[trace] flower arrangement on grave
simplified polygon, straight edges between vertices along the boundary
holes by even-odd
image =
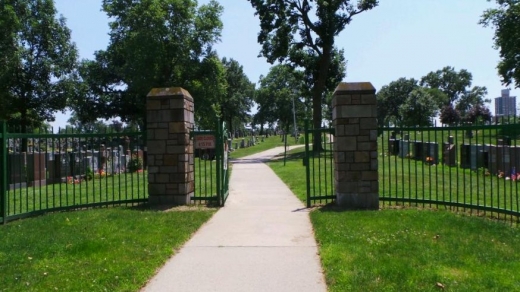
[[[67,179],[67,183],[70,184],[77,184],[81,183],[81,180],[80,179],[76,179],[71,176],[68,176]]]
[[[108,173],[103,169],[98,169],[95,173],[93,177],[96,179],[100,179],[108,176]]]
[[[434,165],[435,163],[435,159],[432,157],[426,157],[426,163],[429,165]]]

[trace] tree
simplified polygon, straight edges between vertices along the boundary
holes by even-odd
[[[461,120],[461,116],[458,110],[456,110],[450,103],[449,105],[445,105],[441,110],[440,115],[440,122],[444,124],[450,125],[454,125],[460,122]]]
[[[378,122],[380,127],[391,123],[395,125],[401,126],[404,118],[399,112],[400,107],[404,104],[409,96],[415,89],[419,88],[418,81],[412,78],[411,79],[401,78],[395,81],[394,81],[389,84],[382,87],[376,96],[377,100]]]
[[[481,18],[480,23],[485,26],[492,25],[495,29],[495,33],[494,37],[495,47],[499,49],[501,60],[497,67],[499,74],[502,78],[502,82],[506,85],[510,85],[512,83],[516,83],[516,87],[520,87],[520,57],[519,59],[520,51],[520,1],[516,0],[497,0],[499,7],[486,10]]]
[[[427,88],[419,87],[409,93],[403,103],[399,108],[398,112],[402,119],[402,124],[405,126],[418,126],[420,127],[431,126],[433,118],[437,115],[439,107],[438,100],[435,96],[436,92]]]
[[[421,79],[420,85],[425,87],[436,88],[440,90],[447,95],[449,99],[447,104],[451,104],[454,105],[455,103],[466,90],[467,87],[471,86],[472,78],[472,74],[466,70],[462,69],[458,72],[452,67],[448,66],[434,72],[429,73]]]
[[[482,98],[487,95],[487,90],[485,87],[475,86],[469,91],[464,92],[461,96],[455,108],[460,114],[463,119],[465,119],[470,109],[475,106],[479,105],[484,107],[484,103],[492,101],[489,99]]]
[[[296,113],[299,119],[304,115],[303,110],[304,106],[300,98],[299,89],[302,85],[301,72],[295,71],[291,66],[285,65],[274,65],[266,76],[261,76],[259,84],[259,88],[255,96],[255,100],[258,105],[258,110],[255,116],[262,123],[276,124],[287,133],[293,122],[294,117],[293,108],[293,101]]]
[[[219,39],[222,28],[220,17],[223,9],[217,2],[212,0],[208,4],[197,7],[196,0],[145,0],[139,1],[117,0],[103,0],[102,8],[110,18],[110,42],[106,50],[95,52],[95,64],[84,64],[88,68],[81,77],[90,81],[89,89],[92,93],[92,101],[102,105],[105,119],[118,116],[125,122],[134,122],[145,125],[145,97],[153,87],[184,87],[198,100],[195,109],[199,124],[204,122],[211,117],[214,122],[216,115],[216,102],[225,92],[225,79],[223,66],[212,47]],[[102,69],[107,71],[102,75],[96,76],[95,72]]]
[[[67,27],[63,17],[57,17],[57,13],[52,0],[2,0],[0,7],[2,15],[0,22],[0,29],[3,34],[0,44],[0,49],[2,66],[0,80],[0,98],[2,102],[1,118],[5,119],[20,126],[22,132],[26,132],[29,125],[38,126],[45,121],[54,121],[54,112],[66,109],[68,99],[73,95],[73,71],[76,65],[77,57],[77,49],[70,39],[70,31]]]
[[[358,0],[356,4],[349,0],[332,0],[326,1],[320,0],[316,1],[310,0],[249,0],[260,20],[260,31],[258,37],[258,41],[262,46],[261,54],[272,64],[277,61],[287,63],[297,68],[303,68],[313,82],[311,90],[313,115],[313,125],[316,129],[321,127],[322,119],[322,101],[327,90],[331,91],[335,88],[329,88],[327,84],[332,74],[338,74],[342,77],[344,72],[332,72],[331,63],[339,51],[334,46],[335,37],[340,34],[352,20],[354,16],[377,6],[378,0]],[[314,135],[314,148],[318,151],[321,144],[320,135]]]
[[[491,117],[492,117],[490,110],[486,107],[482,105],[477,104],[472,107],[469,111],[466,119],[467,121],[473,124],[480,122],[487,122],[491,121]]]
[[[447,66],[440,70],[429,73],[421,79],[421,86],[425,86],[439,90],[447,96],[444,103],[439,104],[441,109],[446,106],[450,106],[454,108],[459,112],[460,116],[464,119],[471,107],[478,105],[482,105],[490,100],[485,98],[487,91],[486,87],[475,86],[471,88],[472,82],[472,74],[463,68],[457,72],[453,67]]]
[[[222,62],[225,69],[225,75],[227,86],[226,93],[219,103],[221,116],[228,124],[228,128],[231,133],[233,133],[233,120],[236,119],[244,120],[248,117],[248,113],[252,105],[253,97],[255,90],[255,84],[250,81],[243,71],[243,68],[236,60],[223,58]]]

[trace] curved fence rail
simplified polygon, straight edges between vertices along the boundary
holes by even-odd
[[[387,204],[408,203],[425,207],[444,206],[458,210],[518,221],[520,217],[520,200],[518,193],[520,186],[520,140],[516,140],[520,132],[520,125],[515,124],[499,125],[448,127],[379,128],[379,170],[380,200]]]
[[[15,130],[8,131],[5,122],[0,122],[0,164],[1,168],[0,183],[0,222],[4,223],[16,219],[52,211],[75,209],[99,206],[142,203],[148,200],[146,165],[146,152],[142,146],[144,141],[143,132],[117,132],[97,134],[81,134],[70,131],[58,133],[51,133],[40,130],[30,133],[21,133]]]

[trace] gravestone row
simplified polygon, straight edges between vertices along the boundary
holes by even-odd
[[[400,139],[388,139],[388,154],[403,158],[408,158],[420,161],[426,162],[430,161],[434,164],[442,163],[449,166],[459,166],[464,169],[470,169],[475,170],[479,168],[484,168],[495,174],[502,172],[507,176],[512,173],[516,173],[516,168],[520,166],[520,146],[513,146],[505,144],[494,145],[492,144],[463,144],[457,145],[453,143],[453,139],[451,136],[447,142],[442,143],[442,152],[439,152],[439,143],[433,142],[416,141]],[[460,155],[459,160],[457,164],[457,156],[458,148]],[[438,156],[442,153],[442,157]]]
[[[131,155],[130,151],[123,151],[123,147],[119,146],[116,150],[108,148],[103,151],[54,152],[36,153],[11,153],[8,157],[8,179],[11,189],[22,187],[37,185],[44,185],[54,183],[66,182],[68,177],[81,178],[90,170],[93,173],[115,174],[125,172],[131,159]],[[142,150],[135,151],[139,157],[143,158],[144,154]]]

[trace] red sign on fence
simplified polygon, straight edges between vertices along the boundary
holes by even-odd
[[[195,138],[195,149],[211,149],[215,148],[215,136],[213,135],[196,135]]]

